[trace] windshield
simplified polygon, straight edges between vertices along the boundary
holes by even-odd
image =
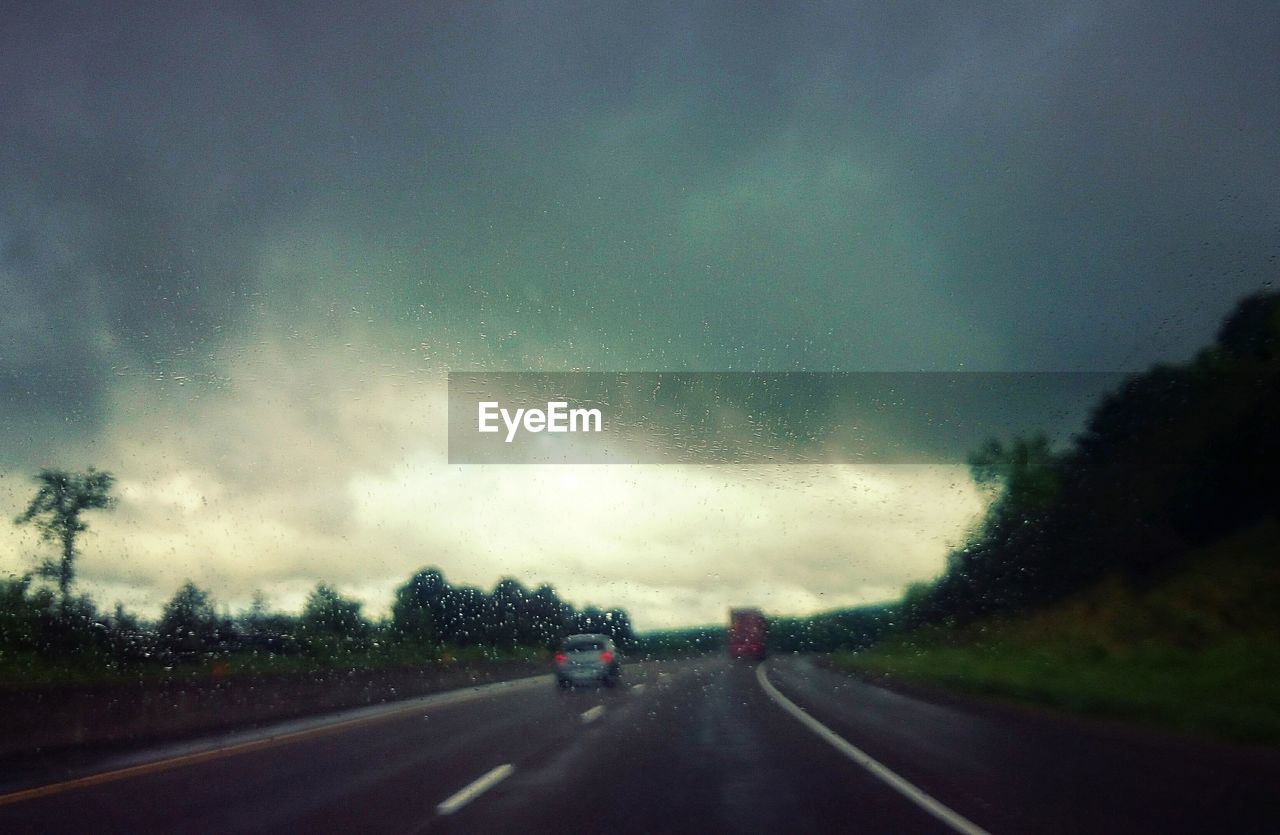
[[[1273,2],[809,3],[10,2],[0,24],[0,831],[592,831],[869,832],[1251,831],[1280,829],[1280,568],[1280,49],[1280,7]]]

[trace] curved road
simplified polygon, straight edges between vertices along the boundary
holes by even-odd
[[[628,666],[625,685],[614,690],[557,692],[549,677],[423,699],[199,743],[138,753],[127,761],[68,764],[55,775],[9,775],[0,802],[0,832],[114,831],[253,832],[307,831],[412,832],[1136,832],[1267,832],[1280,830],[1280,752],[1204,743],[1028,710],[926,701],[831,673],[802,658],[778,658],[763,668],[710,658]]]

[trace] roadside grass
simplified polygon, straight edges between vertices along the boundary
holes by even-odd
[[[973,694],[1023,700],[1087,714],[1118,718],[1252,742],[1280,745],[1280,599],[1280,524],[1271,519],[1196,552],[1169,574],[1139,589],[1114,578],[1062,603],[1017,620],[990,621],[955,630],[932,628],[895,636],[863,651],[834,653],[830,661],[836,669],[949,688]]]
[[[548,651],[535,647],[496,648],[480,646],[432,648],[411,645],[385,644],[366,649],[330,649],[310,653],[284,654],[247,650],[204,655],[197,658],[137,661],[126,664],[116,663],[106,656],[88,653],[52,656],[41,653],[0,649],[0,686],[87,686],[126,683],[230,679],[248,676],[343,672],[368,672],[398,669],[452,669],[460,667],[479,667],[492,662],[537,662],[549,659]]]
[[[139,674],[135,669],[112,663],[108,658],[96,656],[80,656],[72,658],[56,657],[23,649],[18,650],[0,647],[0,686],[35,686],[52,684],[83,685],[106,684],[139,680]]]
[[[539,647],[524,647],[504,648],[485,646],[446,647],[440,648],[419,646],[411,644],[384,644],[367,650],[337,650],[296,655],[244,652],[231,653],[224,657],[227,675],[274,673],[316,672],[333,670],[354,671],[415,668],[446,668],[481,665],[492,662],[526,661],[533,662],[550,659],[548,651]],[[200,667],[211,671],[218,660],[202,661]]]
[[[1203,732],[1239,740],[1280,744],[1280,677],[1276,677],[1280,655],[1274,645],[1242,641],[1194,653],[1156,650],[1132,653],[1122,657],[1089,657],[1071,645],[1030,647],[993,641],[967,646],[923,646],[901,641],[855,653],[835,653],[831,662],[841,669],[906,681],[942,686],[973,694],[1025,700],[1077,712],[1162,725],[1190,732]]]

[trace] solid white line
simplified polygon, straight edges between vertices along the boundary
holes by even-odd
[[[437,806],[437,813],[441,815],[449,815],[454,814],[477,797],[507,777],[515,770],[511,764],[503,764],[491,770],[444,801]]]
[[[587,724],[592,722],[601,717],[605,711],[605,705],[597,705],[582,713],[581,718],[582,723]]]
[[[930,814],[947,824],[954,830],[965,835],[990,835],[985,830],[944,805],[832,731],[786,697],[767,679],[765,663],[757,667],[756,676],[765,692],[772,700],[807,727],[842,753]]]

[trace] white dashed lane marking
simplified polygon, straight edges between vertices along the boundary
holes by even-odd
[[[437,806],[437,813],[445,816],[454,814],[476,798],[509,776],[514,770],[514,766],[508,763],[496,767],[451,796]]]

